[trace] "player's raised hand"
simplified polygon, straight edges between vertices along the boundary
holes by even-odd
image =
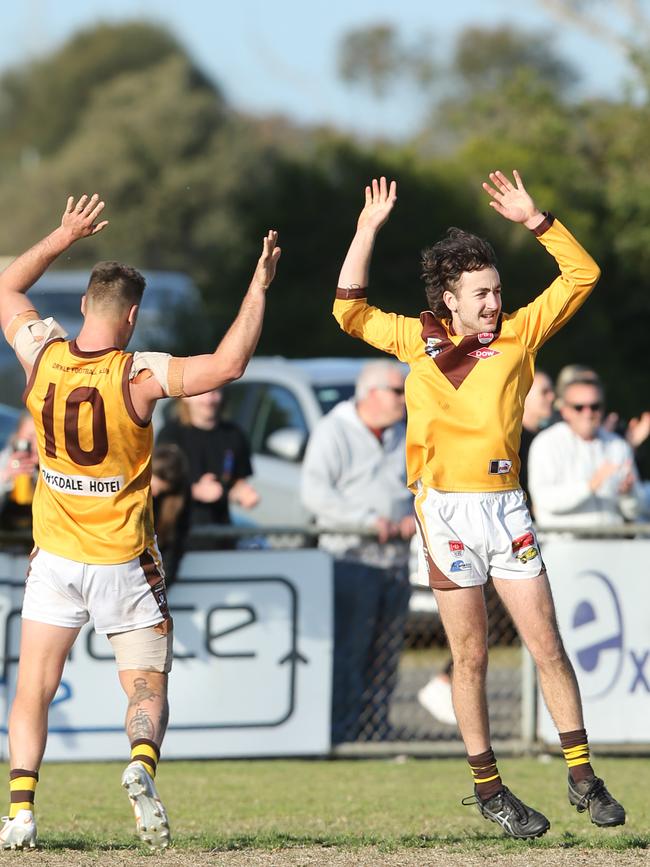
[[[359,229],[368,229],[377,232],[387,221],[397,199],[397,188],[396,181],[392,180],[388,185],[386,178],[382,176],[379,180],[373,179],[370,185],[365,187],[365,205],[359,217],[357,227]]]
[[[107,220],[96,222],[105,207],[105,202],[100,201],[99,195],[95,193],[90,197],[82,195],[76,203],[73,196],[68,197],[66,208],[62,217],[61,227],[69,233],[71,242],[96,234],[104,229],[109,224]]]
[[[262,253],[258,261],[253,280],[256,284],[265,290],[269,287],[275,276],[277,263],[281,254],[281,248],[277,246],[278,234],[276,230],[270,230],[263,240],[263,248]]]
[[[513,174],[515,185],[500,171],[491,172],[489,176],[492,186],[485,181],[481,186],[491,198],[490,206],[505,218],[518,223],[524,223],[541,214],[531,197],[526,190],[518,172],[514,169]]]

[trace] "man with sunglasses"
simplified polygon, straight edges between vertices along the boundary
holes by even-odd
[[[575,380],[566,387],[560,408],[562,420],[539,434],[531,444],[529,459],[529,484],[537,521],[543,527],[600,527],[638,518],[644,507],[645,497],[635,468],[633,452],[627,440],[603,428],[604,396],[601,385],[592,379]]]
[[[365,188],[365,203],[339,278],[334,315],[344,331],[394,355],[411,367],[406,383],[408,422],[406,445],[408,483],[415,496],[421,568],[434,591],[453,657],[452,698],[474,783],[474,802],[484,817],[499,824],[508,836],[526,839],[543,835],[551,825],[545,815],[523,803],[503,784],[491,745],[485,683],[487,667],[487,619],[482,585],[490,578],[536,663],[544,697],[557,728],[569,772],[568,793],[570,803],[601,827],[623,824],[626,814],[592,769],[576,677],[559,635],[549,583],[518,477],[518,456],[524,400],[532,382],[537,351],[583,304],[599,278],[599,267],[560,222],[539,210],[515,171],[513,184],[502,172],[492,172],[483,187],[493,209],[505,219],[525,225],[554,258],[561,272],[546,290],[513,314],[502,312],[501,285],[494,250],[485,240],[456,228],[421,255],[428,307],[419,319],[384,312],[367,304],[369,266],[377,234],[390,215],[397,198],[396,183],[381,178]]]

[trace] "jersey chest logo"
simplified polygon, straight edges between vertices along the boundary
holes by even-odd
[[[458,345],[454,344],[441,321],[437,319],[431,311],[424,311],[420,317],[422,328],[421,335],[424,345],[424,351],[453,387],[458,390],[479,360],[493,357],[502,353],[486,345],[500,337],[501,319],[495,332],[483,332],[463,337]]]
[[[477,349],[473,351],[468,353],[468,356],[473,357],[479,359],[485,359],[493,357],[502,354],[498,351],[493,349],[486,348],[484,349]]]

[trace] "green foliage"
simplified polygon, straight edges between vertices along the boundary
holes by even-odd
[[[550,86],[562,89],[572,85],[577,79],[577,73],[568,63],[557,56],[552,46],[553,35],[543,33],[527,34],[510,27],[501,27],[491,30],[471,25],[461,33],[457,43],[452,68],[469,89],[477,89],[484,92],[505,85],[512,76],[526,70]]]
[[[371,276],[371,299],[383,308],[417,316],[425,302],[419,276],[419,253],[453,224],[490,238],[498,253],[507,310],[526,303],[555,277],[555,265],[523,228],[506,223],[490,209],[480,184],[490,170],[517,168],[542,208],[553,211],[594,255],[603,268],[603,281],[581,312],[542,351],[539,362],[553,374],[569,361],[593,364],[605,377],[614,408],[629,416],[646,408],[647,367],[638,349],[646,340],[650,262],[650,117],[647,104],[633,101],[576,101],[570,90],[574,75],[544,34],[534,38],[507,28],[469,30],[460,38],[446,75],[432,64],[429,45],[406,42],[395,28],[381,24],[350,34],[341,51],[342,70],[350,81],[374,80],[379,93],[406,74],[429,110],[421,131],[410,143],[360,143],[334,130],[297,128],[280,119],[242,117],[226,104],[217,85],[208,81],[170,34],[156,25],[133,23],[100,26],[81,33],[52,55],[0,76],[0,207],[4,216],[2,255],[19,252],[55,226],[68,194],[99,191],[107,203],[108,230],[74,247],[61,267],[85,267],[99,258],[118,258],[143,268],[177,269],[188,272],[201,287],[206,317],[193,328],[183,324],[184,352],[210,350],[235,315],[269,228],[278,228],[283,254],[271,293],[259,352],[294,356],[367,354],[368,348],[340,332],[330,313],[337,276],[363,202],[363,188],[370,178],[384,174],[399,180],[398,204],[376,247]]]
[[[380,97],[386,94],[396,80],[407,77],[420,85],[429,85],[435,76],[435,66],[430,49],[430,36],[424,33],[414,44],[404,44],[397,30],[390,24],[375,24],[350,31],[344,35],[339,45],[338,60],[339,74],[344,81],[355,84],[364,84],[370,88],[374,95]]]
[[[55,53],[44,59],[5,73],[0,79],[0,162],[6,172],[17,161],[33,162],[55,152],[75,130],[79,119],[96,90],[117,75],[140,71],[159,63],[167,57],[180,54],[182,50],[167,31],[149,24],[135,22],[126,25],[104,24],[80,32]]]

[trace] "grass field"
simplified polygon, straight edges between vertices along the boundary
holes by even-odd
[[[601,758],[595,766],[628,810],[628,822],[623,828],[601,831],[567,804],[563,760],[506,759],[499,762],[502,774],[515,793],[547,814],[553,827],[543,839],[527,843],[505,839],[497,827],[481,818],[474,807],[461,807],[460,799],[471,792],[470,777],[464,760],[426,760],[162,762],[157,785],[170,815],[174,850],[164,854],[168,864],[396,864],[473,863],[473,857],[496,856],[496,863],[537,863],[534,853],[547,854],[539,863],[554,864],[568,852],[589,854],[589,861],[575,860],[571,863],[609,864],[650,863],[650,810],[647,785],[650,778],[650,759]],[[134,841],[132,817],[126,796],[119,786],[122,764],[45,764],[37,792],[37,814],[42,851],[34,856],[41,863],[140,863],[145,853]],[[228,853],[238,853],[240,860],[228,860]],[[97,860],[102,853],[112,856],[109,860]]]

